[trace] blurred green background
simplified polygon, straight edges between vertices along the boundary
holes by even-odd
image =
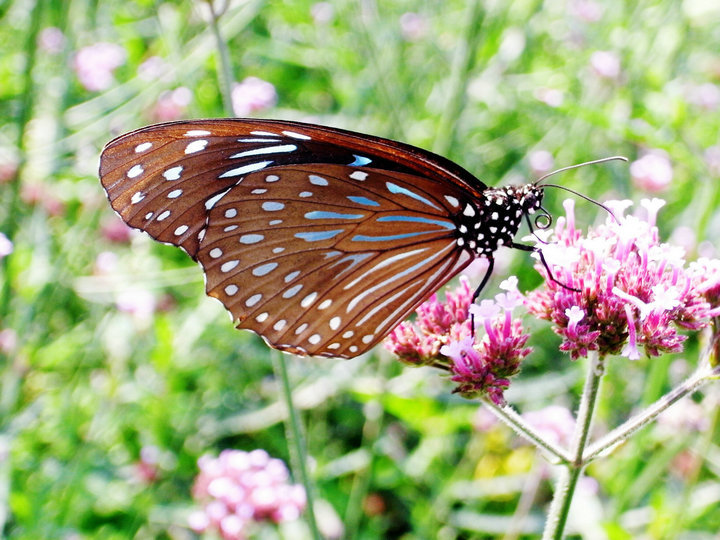
[[[113,136],[159,120],[224,116],[218,73],[218,52],[205,2],[39,0],[0,2],[0,237],[2,288],[0,303],[0,526],[7,538],[193,538],[186,524],[197,457],[226,448],[261,449],[288,461],[282,407],[268,347],[254,334],[234,330],[220,304],[204,296],[201,270],[182,252],[125,229],[109,208],[96,175],[99,151]],[[370,0],[266,2],[219,2],[221,28],[238,88],[234,107],[243,114],[316,122],[398,139],[447,155],[491,186],[535,178],[551,169],[620,153],[632,160],[570,172],[554,180],[596,199],[662,197],[669,202],[660,217],[661,235],[688,249],[688,257],[717,256],[720,216],[720,3],[706,0],[624,2],[583,0],[436,2]],[[451,385],[433,370],[404,368],[383,350],[351,361],[291,359],[291,375],[307,436],[321,511],[318,517],[323,532],[353,538],[534,538],[540,533],[554,472],[533,449],[484,415],[477,405],[450,394]],[[611,457],[592,466],[571,517],[570,532],[582,538],[715,538],[720,526],[720,442],[717,431],[718,391],[711,389],[631,440]],[[691,338],[683,355],[637,361],[611,360],[596,428],[599,433],[621,422],[635,407],[654,401],[691,369],[700,344]],[[507,397],[522,413],[558,403],[573,410],[583,368],[557,352],[558,341],[546,325],[529,320],[535,349]],[[518,274],[523,291],[541,282],[527,254],[502,251],[489,295],[505,275]],[[605,218],[597,208],[579,200],[577,213],[585,224]],[[560,215],[563,193],[548,191],[548,209]],[[302,525],[292,531],[264,529],[261,537],[303,535]]]

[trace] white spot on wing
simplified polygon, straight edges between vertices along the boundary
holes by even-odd
[[[206,209],[209,210],[213,208],[217,203],[219,201],[229,192],[231,188],[228,188],[228,189],[222,192],[215,195],[206,201],[205,204]]]
[[[264,322],[269,316],[268,312],[264,312],[256,316],[255,320],[260,323]]]
[[[166,180],[171,181],[179,179],[184,166],[176,166],[170,168],[163,172],[163,176]]]
[[[246,300],[245,304],[247,307],[251,307],[257,304],[262,298],[262,294],[258,293],[250,297]]]
[[[187,154],[195,153],[201,151],[205,149],[208,143],[208,141],[204,139],[199,139],[201,140],[196,140],[189,143],[186,147],[184,153]]]
[[[145,198],[145,194],[143,194],[143,193],[139,191],[134,194],[133,195],[131,199],[131,204],[136,204],[140,202]]]
[[[229,272],[239,265],[239,261],[237,260],[232,260],[226,262],[222,264],[220,268],[221,272],[225,273]]]
[[[449,204],[450,203],[453,207],[459,207],[459,200],[453,196],[447,195],[443,196]]]
[[[283,130],[282,133],[287,136],[293,138],[303,140],[311,140],[311,137],[306,135],[291,131],[287,130]]]
[[[276,202],[264,202],[262,205],[262,209],[266,211],[277,211],[281,210],[285,207],[284,203]]]
[[[317,292],[313,292],[305,297],[301,302],[301,307],[305,308],[309,307],[315,300],[317,296]]]
[[[332,330],[337,330],[340,326],[341,322],[341,318],[336,316],[337,317],[333,317],[329,322],[329,325]]]
[[[308,342],[314,345],[318,344],[321,340],[322,339],[320,335],[318,334],[314,334],[308,338]]]
[[[182,189],[175,189],[168,193],[167,198],[171,199],[178,198],[183,193]]]
[[[230,159],[235,159],[257,155],[292,152],[297,149],[297,145],[289,144],[287,145],[280,145],[262,148],[258,148],[241,152],[230,156]]]
[[[295,330],[295,334],[298,335],[305,331],[307,329],[308,325],[307,323],[303,323]]]
[[[325,178],[315,175],[312,174],[308,177],[311,184],[319,186],[326,186],[330,183]]]
[[[354,171],[354,172],[350,174],[350,178],[355,179],[353,180],[363,181],[367,178],[368,174],[366,172],[362,171]]]
[[[268,190],[264,188],[260,188],[256,189],[251,190],[251,194],[263,194],[267,192]]]
[[[211,134],[211,132],[206,130],[201,130],[197,129],[199,130],[190,130],[185,133],[184,136],[188,137],[192,137],[207,136]]]
[[[300,271],[296,271],[298,270],[291,272],[285,276],[284,280],[287,284],[288,283],[296,278],[300,273]]]
[[[273,161],[261,161],[263,162],[258,162],[231,169],[218,176],[218,178],[224,178],[244,175],[245,174],[263,169]]]
[[[134,149],[135,153],[141,153],[146,151],[150,148],[151,148],[153,143],[151,142],[146,142],[139,144]]]
[[[279,320],[273,325],[273,329],[277,331],[281,331],[285,326],[286,324],[286,320],[282,319],[280,320]]]
[[[225,211],[224,216],[229,219],[237,216],[237,210],[234,208],[230,208]]]
[[[259,277],[266,275],[278,267],[278,263],[272,262],[271,263],[267,263],[257,267],[252,270],[252,274]]]
[[[239,290],[237,286],[238,285],[232,284],[226,286],[224,290],[225,292],[228,296],[232,296],[236,294]]]
[[[186,232],[189,228],[187,225],[181,225],[175,229],[174,234],[176,236],[180,236]]]
[[[223,255],[223,251],[219,248],[214,248],[209,251],[209,256],[212,258],[216,259],[222,256]]]
[[[302,284],[298,284],[286,290],[282,295],[283,298],[288,299],[294,296],[301,290],[303,286]]]
[[[323,310],[327,308],[332,304],[332,300],[330,299],[326,299],[317,306],[318,311],[319,310]]]
[[[239,242],[243,244],[254,244],[259,242],[264,239],[264,235],[258,234],[246,234],[239,237]]]
[[[127,175],[128,178],[135,178],[141,175],[144,171],[143,167],[141,165],[137,164],[128,170]]]
[[[269,183],[277,182],[280,178],[278,175],[271,174],[267,176],[266,175],[265,181]]]
[[[157,218],[156,220],[159,222],[163,221],[164,220],[168,217],[169,217],[171,213],[170,210],[166,210],[160,214]]]

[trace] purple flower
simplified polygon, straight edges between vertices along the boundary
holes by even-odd
[[[426,18],[422,15],[412,12],[407,12],[400,16],[400,20],[401,34],[406,41],[418,41],[425,37],[428,31],[428,23]]]
[[[101,42],[82,48],[76,53],[73,64],[78,78],[83,86],[90,91],[99,91],[108,89],[114,82],[113,71],[124,63],[126,55],[124,50],[121,46],[111,43]]]
[[[415,323],[403,322],[385,339],[385,346],[404,362],[416,365],[431,365],[450,372],[451,378],[458,385],[454,391],[468,397],[485,395],[498,404],[504,404],[503,391],[509,386],[509,378],[519,372],[520,362],[531,351],[524,346],[529,336],[524,332],[520,321],[512,319],[512,310],[522,304],[523,298],[517,290],[517,280],[511,278],[501,284],[507,292],[498,294],[495,300],[484,299],[479,305],[471,304],[473,292],[466,277],[461,277],[459,289],[447,293],[445,302],[439,302],[435,294],[417,309],[418,316]],[[471,329],[470,314],[474,318],[476,327],[474,336]],[[479,331],[480,325],[486,330],[483,336]]]
[[[530,167],[534,175],[540,176],[550,171],[553,167],[554,163],[554,159],[551,153],[545,150],[532,151],[528,157]]]
[[[270,83],[256,77],[247,77],[240,83],[234,85],[231,95],[233,110],[236,116],[241,117],[247,116],[253,112],[269,108],[275,105],[277,101],[277,94],[274,86]]]
[[[641,346],[649,356],[680,351],[686,336],[679,333],[680,329],[699,329],[709,324],[712,317],[719,313],[720,265],[719,261],[701,260],[686,269],[683,249],[660,242],[655,224],[657,213],[664,201],[654,199],[641,201],[647,215],[645,219],[623,215],[628,205],[624,202],[608,203],[619,221],[608,218],[605,224],[591,230],[584,236],[575,228],[572,202],[566,205],[567,217],[559,219],[550,246],[540,245],[543,251],[553,245],[552,254],[556,250],[576,253],[572,258],[566,256],[560,263],[545,254],[556,278],[579,291],[570,290],[549,279],[543,265],[536,264],[537,270],[547,278],[543,287],[526,295],[526,306],[531,313],[555,323],[554,330],[564,339],[560,349],[570,353],[573,360],[594,350],[602,354],[621,354],[631,359],[639,359]]]
[[[289,474],[283,461],[272,458],[263,449],[247,452],[236,450],[224,450],[218,458],[203,456],[197,461],[200,470],[193,487],[193,498],[204,507],[192,513],[188,520],[191,528],[198,533],[214,530],[225,540],[236,540],[245,538],[246,529],[252,522],[269,521],[276,523],[298,519],[307,504],[303,486],[288,483]]]

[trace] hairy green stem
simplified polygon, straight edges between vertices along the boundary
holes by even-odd
[[[314,540],[321,540],[314,511],[314,487],[310,480],[307,468],[307,456],[305,438],[300,423],[298,411],[294,405],[291,387],[288,374],[286,355],[276,351],[272,351],[273,365],[277,376],[281,381],[283,398],[288,412],[286,424],[286,431],[292,467],[305,489],[307,500],[307,508],[306,513],[309,526]]]
[[[590,363],[580,403],[571,449],[571,459],[564,468],[557,484],[543,536],[544,540],[558,540],[562,538],[567,521],[572,500],[579,478],[586,463],[583,459],[590,431],[599,393],[600,385],[604,371],[604,360],[595,352],[591,352],[589,357]]]
[[[588,447],[583,456],[583,461],[587,463],[624,441],[632,434],[652,421],[662,412],[680,399],[694,392],[714,377],[720,376],[720,366],[708,370],[708,364],[704,364],[678,386],[673,389],[645,410],[625,422]]]

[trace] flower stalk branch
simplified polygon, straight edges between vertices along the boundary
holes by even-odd
[[[643,411],[625,422],[588,447],[583,456],[583,461],[587,463],[608,452],[621,443],[628,439],[632,434],[652,421],[660,414],[680,399],[693,393],[712,379],[720,376],[720,365],[711,369],[708,363],[703,363],[693,374],[680,384]]]

